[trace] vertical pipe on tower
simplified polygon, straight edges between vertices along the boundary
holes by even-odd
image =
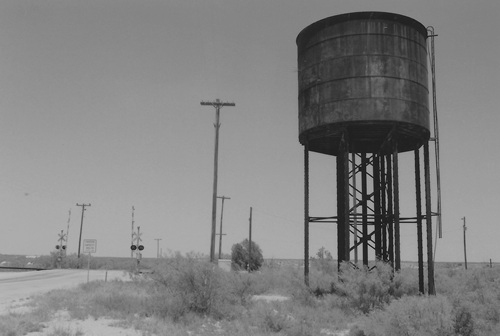
[[[306,286],[309,286],[309,151],[307,143],[304,146],[304,278]]]
[[[424,169],[425,191],[425,197],[426,219],[427,243],[428,272],[428,294],[435,295],[434,278],[434,265],[432,249],[432,224],[431,201],[430,178],[429,148],[429,143],[425,141],[424,148]]]

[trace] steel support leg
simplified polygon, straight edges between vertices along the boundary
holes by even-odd
[[[393,154],[393,192],[394,214],[393,218],[394,226],[394,231],[395,267],[395,271],[400,271],[401,269],[400,231],[400,220],[399,197],[399,182],[398,159],[398,155],[397,140],[394,145]]]
[[[423,243],[422,216],[421,193],[420,160],[419,149],[414,150],[415,158],[415,176],[416,198],[416,210],[417,232],[417,239],[418,261],[419,292],[422,294],[425,294],[424,281],[424,276],[423,253]]]
[[[350,224],[349,223],[349,179],[348,172],[349,174],[348,145],[345,133],[343,134],[337,158],[337,226],[338,248],[338,263],[339,269],[341,263],[345,261],[349,261],[349,252],[350,248],[349,231]]]
[[[382,235],[382,256],[383,256],[382,260],[385,262],[389,262],[389,256],[387,242],[387,228],[388,224],[387,203],[387,180],[385,158],[384,156],[380,156],[380,176],[381,182],[380,186],[381,202],[381,216],[382,220],[381,225],[382,225],[381,229]]]
[[[374,155],[373,160],[373,179],[374,201],[374,212],[375,246],[375,254],[376,260],[383,260],[382,239],[382,227],[381,204],[381,192],[380,169],[380,159],[378,155]]]
[[[369,239],[368,230],[368,202],[367,179],[367,169],[368,161],[365,153],[361,153],[361,178],[362,200],[362,224],[363,242],[362,246],[363,260],[363,264],[368,267],[368,237]]]
[[[388,255],[389,259],[392,269],[395,267],[394,262],[394,223],[393,218],[394,220],[393,205],[393,187],[392,164],[391,155],[386,155],[387,168],[387,211],[388,229],[387,233],[388,237]]]

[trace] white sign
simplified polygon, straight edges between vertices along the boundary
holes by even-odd
[[[84,239],[83,242],[83,253],[96,253],[97,244],[97,240],[95,239]]]

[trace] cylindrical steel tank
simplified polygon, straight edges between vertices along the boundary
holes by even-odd
[[[390,139],[397,139],[397,150],[401,152],[417,149],[429,138],[428,73],[427,68],[427,29],[419,22],[411,18],[397,14],[381,12],[356,12],[329,17],[314,23],[302,30],[297,38],[299,89],[299,140],[301,144],[308,144],[309,150],[336,156],[342,134],[348,138],[350,152],[378,153],[385,151],[382,147]]]

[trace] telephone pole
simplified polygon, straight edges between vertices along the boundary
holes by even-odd
[[[466,219],[467,218],[463,217],[463,228],[464,246],[464,252],[465,266],[465,270],[467,270],[467,261],[466,244],[466,228],[467,230],[466,223]]]
[[[134,245],[135,232],[134,231],[134,222],[135,224],[134,217],[135,208],[136,207],[132,206],[132,213],[131,230],[131,245]],[[133,258],[133,254],[134,252],[132,249],[131,251],[131,258]]]
[[[222,241],[222,236],[227,234],[223,234],[222,231],[223,216],[224,204],[225,199],[232,199],[229,197],[221,196],[217,196],[217,198],[222,199],[221,215],[220,224],[219,239],[219,250],[218,259],[222,258],[221,257]]]
[[[248,272],[252,271],[251,270],[251,266],[250,265],[251,261],[252,245],[252,207],[250,207],[249,227],[249,244],[248,251],[249,255],[248,264]]]
[[[69,215],[67,223],[66,239],[67,241],[66,246],[68,245],[69,241],[69,229],[70,225],[71,213],[71,209],[69,209]]]
[[[218,147],[219,139],[220,117],[220,109],[224,106],[235,106],[235,103],[223,102],[218,99],[212,102],[208,101],[203,101],[199,104],[204,105],[213,106],[216,111],[216,121],[214,125],[215,129],[215,139],[214,162],[213,192],[212,201],[212,223],[211,234],[210,257],[210,261],[215,263],[215,247],[216,225],[216,209],[217,189],[218,167]]]
[[[157,238],[155,239],[157,242],[157,258],[161,257],[160,256],[159,243],[159,241],[163,240],[161,238]]]
[[[81,224],[79,238],[78,253],[77,257],[80,258],[81,244],[82,232],[84,215],[85,207],[89,207],[91,206],[90,202],[89,204],[78,204],[77,202],[76,206],[80,206],[82,207]]]

